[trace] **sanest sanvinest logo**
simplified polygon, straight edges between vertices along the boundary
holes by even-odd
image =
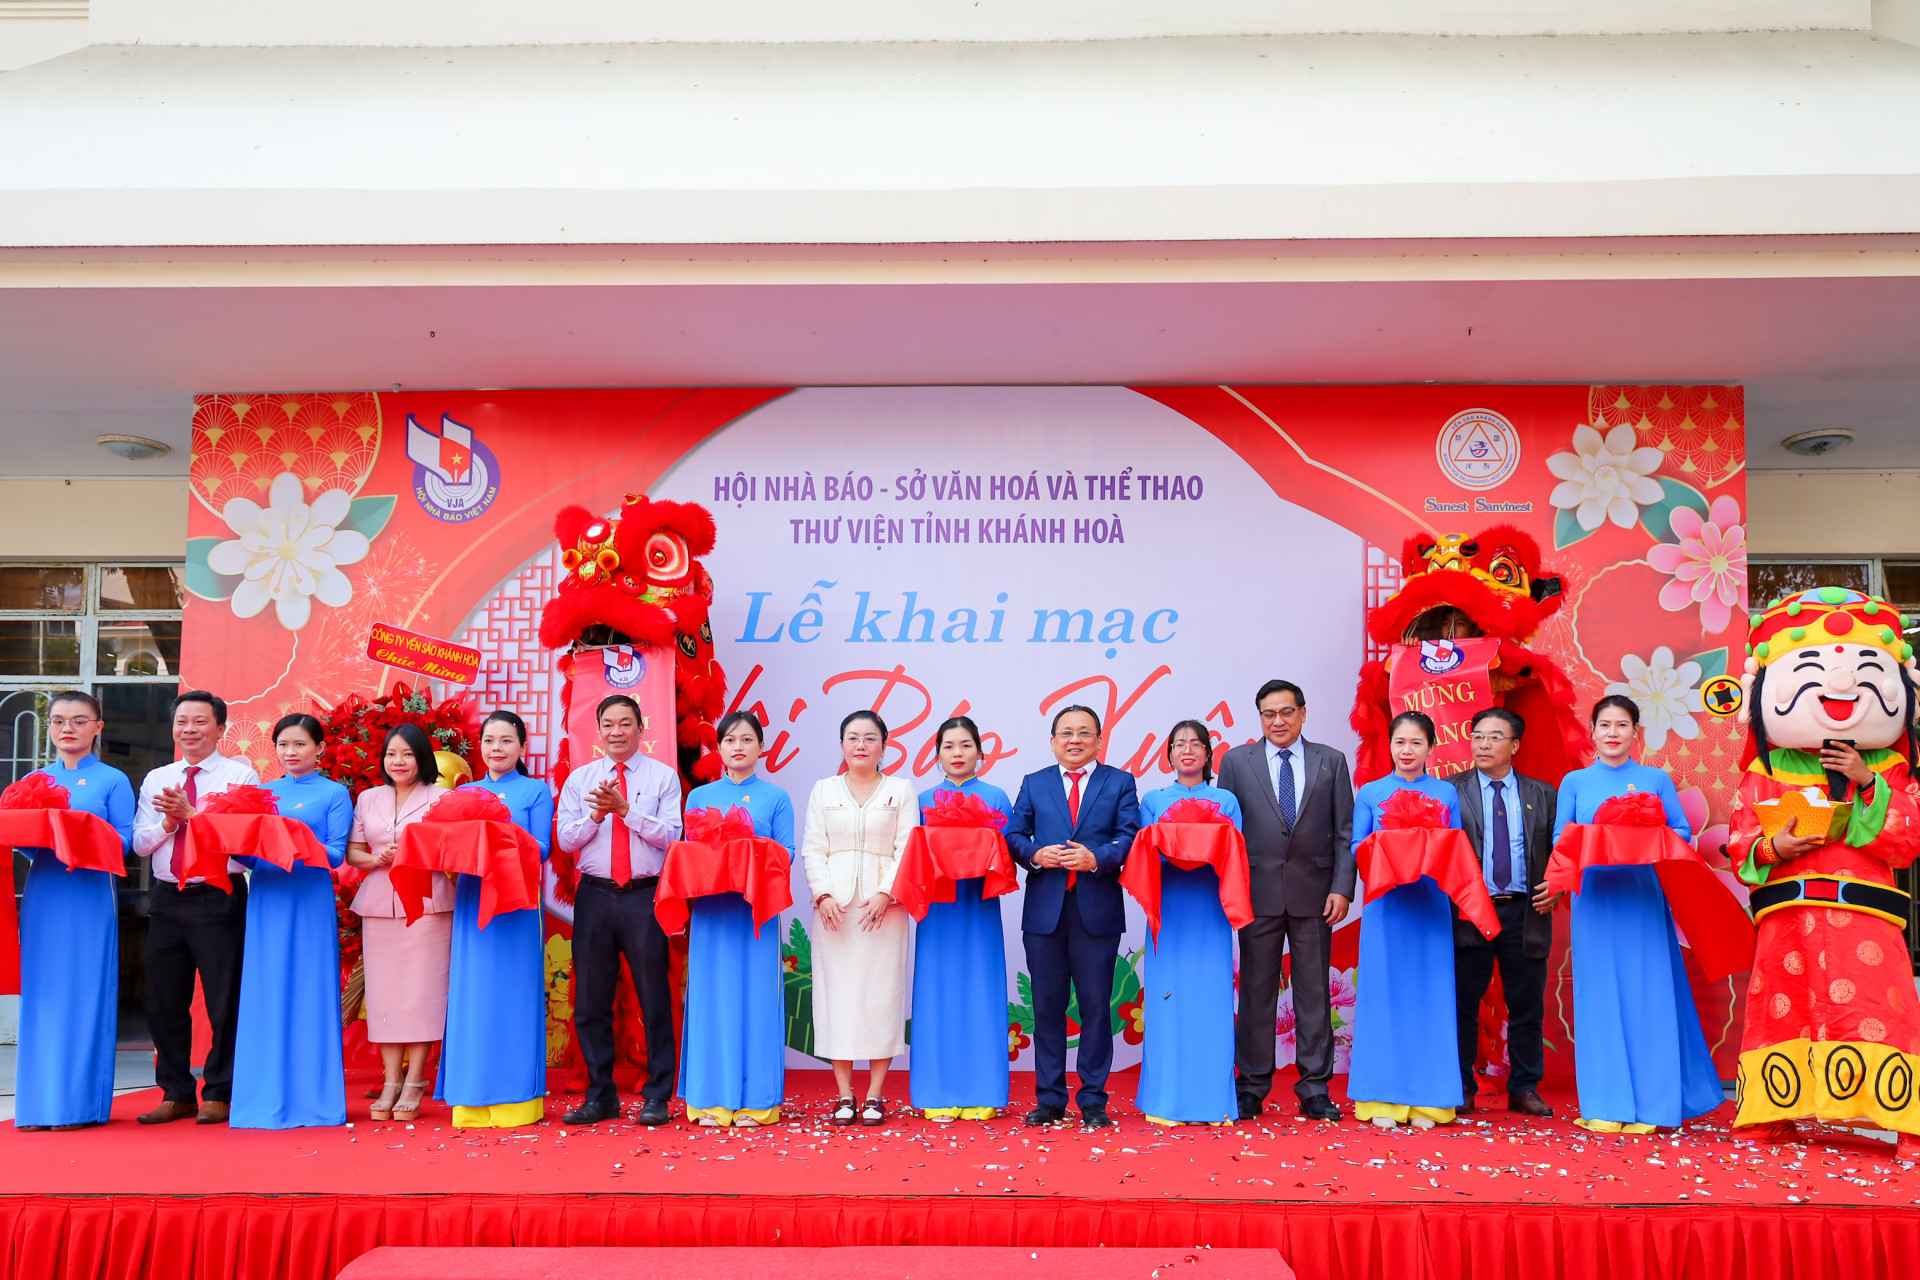
[[[1521,448],[1517,430],[1503,415],[1489,409],[1470,409],[1454,415],[1440,429],[1436,447],[1437,462],[1443,473],[1462,488],[1484,490],[1499,486],[1514,474],[1520,459]]]

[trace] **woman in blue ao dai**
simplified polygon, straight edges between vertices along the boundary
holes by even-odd
[[[1238,1115],[1234,1073],[1233,931],[1220,901],[1220,879],[1212,866],[1183,868],[1164,861],[1161,868],[1160,931],[1143,960],[1143,1057],[1136,1103],[1152,1123],[1231,1123]],[[1240,830],[1243,817],[1235,794],[1212,785],[1212,737],[1203,722],[1181,721],[1169,735],[1165,756],[1175,772],[1175,784],[1147,793],[1141,800],[1142,826],[1157,823],[1174,804],[1191,798],[1211,802]]]
[[[1407,1121],[1422,1129],[1452,1121],[1465,1100],[1458,1060],[1453,921],[1450,899],[1429,875],[1416,882],[1395,886],[1363,908],[1349,1094],[1357,1120],[1388,1129]],[[1418,712],[1396,716],[1389,729],[1394,773],[1364,785],[1356,795],[1352,836],[1354,848],[1381,827],[1380,809],[1400,790],[1412,789],[1444,805],[1452,829],[1461,826],[1457,788],[1427,774],[1426,764],[1436,739],[1432,719]]]
[[[933,1121],[991,1120],[1009,1104],[1009,1077],[1007,984],[1000,898],[983,899],[983,877],[956,882],[953,903],[931,903],[916,930],[912,1006],[911,1104]],[[977,778],[983,744],[973,719],[958,715],[943,724],[936,739],[944,781],[917,797],[924,816],[943,792],[970,794],[1010,818],[1011,802],[1003,790]]]
[[[533,907],[495,914],[483,930],[478,923],[482,879],[461,873],[456,884],[445,1036],[435,1096],[452,1108],[455,1128],[513,1127],[538,1123],[543,1118],[546,1087],[546,1007],[542,910]],[[526,774],[523,758],[526,744],[525,723],[513,712],[495,711],[483,722],[480,750],[487,777],[462,788],[489,791],[504,803],[515,824],[535,838],[543,864],[550,853],[554,806],[549,784]]]
[[[276,797],[281,815],[307,826],[328,855],[329,869],[297,863],[288,871],[255,856],[238,859],[249,868],[245,945],[236,1038],[234,1081],[229,1125],[234,1128],[278,1129],[346,1124],[342,1051],[337,907],[331,870],[343,863],[354,812],[348,788],[316,771],[325,729],[311,714],[291,714],[276,722],[272,741],[284,776],[265,786]]]
[[[680,1087],[689,1119],[705,1127],[751,1128],[778,1123],[784,1092],[786,1010],[778,917],[766,922],[756,934],[751,906],[740,892],[695,897],[690,903],[689,946]],[[789,794],[755,772],[763,745],[763,727],[751,713],[735,712],[722,719],[717,732],[723,776],[688,793],[686,810],[743,808],[752,818],[755,835],[773,840],[787,851],[790,866],[794,848],[794,813]]]
[[[19,909],[21,985],[14,1124],[21,1131],[69,1130],[107,1123],[112,1103],[118,1004],[118,927],[114,876],[104,871],[68,868],[51,849],[18,849],[32,862]],[[126,775],[96,759],[95,744],[104,727],[99,704],[91,695],[70,691],[53,695],[48,708],[50,734],[58,759],[40,772],[68,791],[70,808],[101,816],[119,833],[124,854],[131,837],[136,798]]]
[[[1716,1109],[1726,1100],[1698,1016],[1672,916],[1654,866],[1591,867],[1571,905],[1576,1077],[1581,1127],[1601,1132],[1646,1133]],[[1559,791],[1555,839],[1568,823],[1590,823],[1604,800],[1637,791],[1659,795],[1671,829],[1690,840],[1690,827],[1668,774],[1631,759],[1639,728],[1639,708],[1631,699],[1616,694],[1599,700],[1591,715],[1597,758],[1592,766],[1566,774]]]

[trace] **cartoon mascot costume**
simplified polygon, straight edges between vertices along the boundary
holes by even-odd
[[[1753,759],[1742,781],[1727,852],[1750,893],[1757,936],[1738,1071],[1739,1103],[1735,1126],[1768,1126],[1771,1140],[1791,1140],[1797,1119],[1864,1125],[1896,1131],[1903,1157],[1913,1154],[1920,1125],[1915,1076],[1920,1073],[1920,1024],[1905,935],[1911,899],[1895,885],[1895,873],[1920,854],[1920,810],[1912,779],[1916,698],[1912,647],[1902,638],[1906,620],[1882,600],[1827,586],[1774,601],[1752,619],[1742,715],[1750,724]]]
[[[563,785],[573,763],[590,760],[599,747],[594,708],[608,693],[629,691],[650,664],[671,664],[672,744],[684,791],[721,773],[713,721],[722,713],[728,682],[714,656],[709,614],[714,587],[699,559],[715,546],[715,523],[707,510],[695,504],[651,500],[643,495],[627,495],[618,517],[611,520],[574,505],[559,512],[555,524],[563,574],[541,614],[540,639],[545,648],[566,650],[559,663],[565,732],[556,751],[551,774],[554,787]],[[623,975],[616,1003],[617,1052],[627,1062],[644,1063],[646,1050],[631,980]],[[556,840],[552,851],[553,896],[569,909],[578,887],[578,869]],[[684,989],[684,938],[674,939],[673,965],[676,994]],[[584,1088],[584,1064],[570,1033],[568,1058]],[[648,710],[648,730],[660,698]]]
[[[1373,642],[1390,648],[1389,658],[1363,666],[1351,722],[1360,739],[1355,782],[1362,784],[1392,772],[1387,729],[1394,715],[1410,709],[1432,716],[1440,736],[1428,767],[1437,776],[1449,776],[1472,766],[1468,726],[1478,710],[1499,705],[1522,716],[1528,726],[1514,767],[1553,786],[1582,761],[1589,737],[1574,710],[1572,681],[1549,657],[1526,647],[1562,602],[1560,579],[1543,575],[1536,542],[1513,526],[1497,525],[1475,536],[1422,534],[1408,539],[1402,553],[1402,589],[1371,612],[1366,623]]]

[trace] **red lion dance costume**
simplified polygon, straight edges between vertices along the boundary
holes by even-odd
[[[1583,760],[1589,738],[1575,711],[1573,682],[1549,657],[1525,647],[1562,602],[1559,578],[1542,576],[1539,549],[1532,539],[1511,525],[1497,525],[1477,535],[1417,535],[1407,540],[1402,554],[1403,587],[1368,616],[1368,633],[1375,644],[1392,647],[1389,659],[1364,665],[1350,722],[1360,738],[1356,783],[1362,784],[1392,772],[1387,729],[1395,714],[1410,709],[1430,714],[1441,732],[1430,767],[1435,776],[1448,776],[1472,765],[1466,730],[1475,712],[1496,705],[1520,714],[1528,726],[1514,767],[1553,786]]]
[[[1496,705],[1518,713],[1528,725],[1514,767],[1556,788],[1565,774],[1582,763],[1589,738],[1574,709],[1573,683],[1552,659],[1526,646],[1562,603],[1559,578],[1544,575],[1535,541],[1511,525],[1496,525],[1475,536],[1421,534],[1408,539],[1402,553],[1403,587],[1369,614],[1368,633],[1375,644],[1391,647],[1387,661],[1371,661],[1362,668],[1351,723],[1360,738],[1356,783],[1362,784],[1392,772],[1387,732],[1394,715],[1411,708],[1434,718],[1439,740],[1428,764],[1434,776],[1446,777],[1472,767],[1469,728],[1474,713]],[[1480,1057],[1496,1064],[1504,1058],[1504,995],[1496,974],[1480,1012]]]
[[[671,651],[678,769],[684,790],[720,776],[714,721],[722,713],[727,687],[725,673],[714,657],[709,615],[714,583],[697,557],[711,552],[717,535],[711,514],[699,505],[651,500],[643,495],[627,495],[617,519],[606,519],[576,505],[563,509],[554,522],[565,574],[541,614],[540,639],[545,648],[569,650],[561,660],[563,717],[571,724],[576,657],[603,649],[627,645],[655,659]],[[628,981],[623,979],[616,1015],[621,1056],[630,1063],[645,1061],[637,1003]],[[574,760],[587,758],[595,743],[562,737],[551,772],[554,787],[562,787]],[[555,841],[551,858],[560,899],[571,903],[579,881],[572,857]],[[683,984],[684,939],[675,942],[676,990]],[[579,1070],[578,1047],[569,1056]]]

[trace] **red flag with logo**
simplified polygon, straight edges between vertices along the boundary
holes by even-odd
[[[1436,726],[1436,744],[1427,764],[1430,774],[1444,778],[1472,767],[1469,727],[1473,716],[1480,710],[1497,705],[1492,690],[1490,667],[1499,650],[1500,640],[1491,636],[1427,641],[1396,646],[1389,660],[1389,699],[1394,715],[1411,710],[1431,716]]]

